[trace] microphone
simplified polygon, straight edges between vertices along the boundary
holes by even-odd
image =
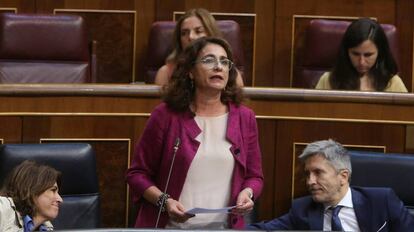
[[[174,152],[176,152],[178,150],[180,143],[181,142],[179,137],[177,137],[175,141],[174,148]],[[173,158],[175,158],[174,156]]]
[[[176,153],[179,147],[181,142],[179,137],[177,137],[174,144],[173,151],[173,155],[167,178],[166,184],[163,193],[166,193],[169,183],[173,167],[175,161]],[[160,206],[158,213],[157,219],[156,221],[155,228],[158,228],[158,225],[161,213],[167,200],[167,199],[164,198],[161,203]]]

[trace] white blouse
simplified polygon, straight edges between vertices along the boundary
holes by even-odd
[[[226,139],[228,113],[223,115],[214,117],[204,117],[196,116],[195,120],[202,132],[195,139],[200,142],[199,148],[189,168],[179,200],[187,210],[197,207],[208,208],[220,208],[228,206],[231,192],[231,182],[233,170],[235,163],[234,159],[230,151],[231,144]],[[223,229],[228,228],[227,223],[227,214],[220,213],[198,214],[188,220],[184,223],[177,223],[170,220],[166,228],[195,229]]]

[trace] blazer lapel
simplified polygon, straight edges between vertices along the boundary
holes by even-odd
[[[369,214],[372,213],[371,205],[366,202],[369,202],[365,200],[363,195],[357,191],[356,191],[352,188],[351,187],[353,205],[357,220],[361,231],[372,231]]]
[[[186,134],[194,141],[195,141],[195,138],[201,133],[201,129],[198,126],[195,120],[194,121],[194,116],[192,112],[188,111],[183,113],[182,114],[182,125],[184,128]]]
[[[238,112],[236,106],[235,106],[232,104],[228,104],[229,110],[227,124],[226,138],[228,139],[230,143],[239,145],[239,139],[237,135],[240,133],[240,124],[239,120],[240,120]]]
[[[245,157],[242,156],[240,137],[240,113],[236,106],[232,103],[228,104],[229,110],[227,125],[226,138],[232,145],[230,148],[231,153],[232,153],[235,160],[238,163],[244,168],[245,168]]]
[[[183,117],[179,120],[180,124],[179,126],[182,148],[178,150],[178,154],[184,154],[177,157],[182,157],[182,163],[184,164],[183,168],[184,178],[186,177],[186,174],[197,151],[199,147],[200,142],[195,139],[201,132],[201,130],[194,119],[192,112],[187,111],[182,114]]]
[[[309,211],[309,224],[310,230],[323,230],[323,217],[324,209],[322,204],[319,204],[315,203],[314,207],[312,207]]]

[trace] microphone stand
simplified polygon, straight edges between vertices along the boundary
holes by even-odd
[[[163,193],[167,193],[166,192],[168,188],[169,183],[175,159],[177,150],[178,150],[180,143],[180,139],[178,136],[175,141],[175,143],[173,149],[173,155],[169,171],[167,178],[166,184]],[[157,219],[156,221],[155,228],[158,228],[158,225],[162,210],[163,209],[165,204],[168,199],[163,199],[160,206],[158,213]]]

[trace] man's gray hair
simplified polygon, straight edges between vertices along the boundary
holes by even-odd
[[[351,164],[350,157],[347,150],[339,143],[331,139],[326,140],[316,141],[307,145],[307,146],[299,157],[300,160],[305,161],[309,158],[315,155],[321,155],[327,159],[335,169],[338,173],[341,170],[345,169],[349,170],[349,177],[351,176],[352,170]]]

